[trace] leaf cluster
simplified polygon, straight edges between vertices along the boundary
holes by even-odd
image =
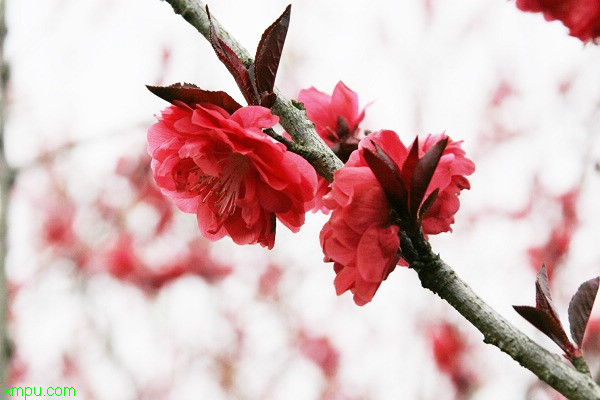
[[[259,105],[269,108],[275,103],[274,84],[290,20],[291,10],[291,5],[288,5],[282,15],[265,30],[258,45],[254,62],[246,65],[234,51],[218,36],[216,28],[210,17],[208,6],[206,10],[210,23],[210,42],[217,56],[233,76],[245,99],[249,105]],[[176,105],[186,105],[190,107],[200,103],[210,103],[218,106],[231,113],[242,107],[228,93],[221,91],[209,91],[201,89],[195,85],[187,83],[177,83],[166,87],[156,86],[146,86],[152,93],[169,102]]]
[[[581,284],[571,300],[568,309],[568,314],[571,336],[574,342],[570,341],[560,321],[551,296],[548,277],[545,265],[542,266],[536,278],[536,306],[512,306],[519,314],[558,345],[565,353],[565,357],[570,360],[581,357],[581,349],[585,332],[599,287],[600,277],[593,278]]]

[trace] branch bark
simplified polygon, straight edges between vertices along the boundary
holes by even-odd
[[[480,331],[484,337],[484,342],[495,346],[568,398],[572,400],[600,400],[600,389],[590,376],[579,372],[562,360],[560,356],[551,353],[537,344],[510,323],[488,305],[437,255],[432,252],[429,244],[420,233],[402,237],[403,252],[413,269],[417,272],[423,287],[430,290],[446,301]],[[305,113],[277,91],[277,99],[272,111],[281,118],[280,123],[297,142],[310,148],[318,154],[317,161],[313,164],[319,173],[331,181],[333,173],[343,165],[317,135],[313,124],[307,118]],[[208,38],[209,24],[204,5],[198,0],[165,0],[172,6],[173,10],[198,30],[204,37]],[[216,25],[219,35],[238,55],[246,63],[252,62],[250,55],[235,39],[216,22],[215,17],[211,16]]]

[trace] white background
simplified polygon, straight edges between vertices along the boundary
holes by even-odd
[[[600,272],[598,196],[600,184],[594,165],[599,161],[600,49],[571,37],[559,22],[547,23],[541,15],[518,12],[513,1],[493,0],[374,1],[366,2],[294,0],[292,20],[276,85],[291,98],[310,85],[329,93],[340,79],[358,93],[362,106],[369,104],[364,129],[393,129],[408,143],[418,134],[446,131],[454,140],[464,140],[464,147],[477,166],[470,191],[463,192],[454,233],[432,238],[434,249],[497,310],[554,352],[559,349],[535,331],[510,308],[514,304],[533,304],[535,272],[528,263],[527,248],[543,243],[557,218],[557,206],[548,199],[580,186],[582,195],[578,204],[581,222],[564,265],[555,277],[555,297],[559,310],[564,311],[578,284]],[[227,238],[211,247],[215,256],[234,265],[235,274],[216,286],[195,278],[184,278],[151,297],[99,273],[82,284],[71,266],[45,260],[33,237],[36,221],[27,197],[39,187],[24,178],[15,196],[8,274],[19,290],[12,307],[11,334],[29,372],[20,384],[88,387],[90,399],[317,399],[324,383],[318,369],[293,349],[291,332],[301,327],[317,335],[326,335],[341,351],[340,384],[347,395],[365,399],[452,399],[450,382],[436,371],[423,328],[444,319],[457,323],[475,346],[469,361],[483,380],[473,399],[520,399],[535,377],[499,351],[482,343],[480,334],[437,297],[421,288],[414,272],[400,267],[390,276],[367,307],[355,307],[349,294],[335,297],[332,266],[323,264],[317,235],[326,217],[312,214],[298,235],[279,228],[275,249],[270,252],[257,246],[236,247]],[[209,90],[225,90],[241,102],[243,98],[205,40],[164,2],[157,0],[7,0],[9,34],[5,48],[11,69],[7,148],[11,163],[27,172],[41,155],[68,143],[78,143],[59,166],[75,199],[84,202],[100,190],[119,156],[143,152],[146,130],[166,103],[150,94],[143,85],[191,82]],[[263,30],[285,9],[286,1],[213,0],[210,11],[252,54]],[[215,357],[234,347],[237,327],[245,332],[245,347],[237,363],[234,392],[223,394],[217,378]],[[255,301],[256,279],[270,262],[285,268],[278,304]],[[66,353],[77,359],[80,371],[76,378],[65,377],[60,367]],[[501,86],[511,87],[511,94],[497,106],[492,100]],[[520,220],[511,217],[533,201],[533,212]],[[193,231],[194,215],[180,215],[183,225]],[[535,179],[543,189],[534,191]]]

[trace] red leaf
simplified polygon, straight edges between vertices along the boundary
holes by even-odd
[[[567,355],[573,355],[575,350],[569,340],[559,320],[555,318],[555,316],[546,310],[535,307],[527,306],[513,306],[516,312],[542,332],[558,345]]]
[[[424,216],[435,201],[437,197],[439,192],[439,188],[436,188],[425,200],[422,205],[419,211],[418,218],[420,220],[422,220],[423,216]]]
[[[371,143],[375,149],[377,154],[376,155],[380,160],[384,161],[388,168],[392,171],[395,176],[399,176],[400,174],[400,170],[399,172],[398,167],[394,161],[389,156],[375,141],[371,140]],[[339,119],[338,122],[339,124]]]
[[[394,170],[390,166],[386,160],[379,157],[369,149],[365,148],[363,155],[369,167],[377,179],[393,208],[395,208],[402,215],[406,215],[406,204],[407,200],[406,191]],[[384,154],[382,150],[376,146],[376,151],[380,151]],[[388,157],[388,160],[394,164]]]
[[[448,142],[448,138],[445,138],[434,145],[416,162],[412,176],[410,188],[409,211],[411,216],[416,216],[425,194],[436,168]]]
[[[547,270],[544,263],[537,275],[536,282],[536,307],[540,309],[546,310],[552,313],[557,317],[557,313],[553,303],[550,291]]]
[[[411,184],[411,178],[413,174],[416,165],[418,161],[418,137],[416,137],[410,149],[410,151],[401,168],[401,179],[406,188],[410,190]]]
[[[227,68],[236,82],[248,104],[256,105],[260,104],[260,99],[252,82],[248,69],[233,50],[222,40],[218,36],[216,29],[211,19],[207,5],[206,10],[210,24],[210,42],[217,56],[220,60]]]
[[[574,296],[572,298],[569,305],[568,312],[571,335],[578,347],[581,347],[584,335],[599,287],[600,277],[596,277],[581,284]]]
[[[195,104],[206,103],[210,103],[218,106],[224,109],[231,114],[242,106],[226,93],[222,91],[209,91],[203,90],[193,85],[185,83],[183,84],[177,83],[166,87],[156,86],[146,86],[153,94],[171,103],[179,101],[193,108]]]
[[[269,94],[273,92],[274,84],[288,28],[290,20],[291,8],[291,3],[278,19],[264,31],[258,46],[255,58],[254,67],[254,77],[257,90],[260,96],[265,92]]]

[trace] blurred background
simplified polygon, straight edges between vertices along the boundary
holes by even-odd
[[[10,200],[6,268],[8,295],[8,333],[12,349],[5,386],[73,386],[81,399],[199,399],[216,400],[561,399],[530,373],[494,347],[482,344],[482,336],[439,298],[422,289],[414,271],[398,267],[366,307],[356,307],[350,294],[335,296],[332,265],[323,263],[317,235],[327,216],[310,213],[300,234],[292,234],[280,225],[274,250],[233,244],[229,239],[207,243],[198,233],[195,216],[175,210],[153,185],[146,148],[146,131],[167,103],[150,94],[144,86],[188,82],[210,90],[224,90],[243,103],[243,97],[205,39],[160,0],[6,0],[5,58],[10,70],[6,98],[5,149],[16,176]],[[329,93],[340,79],[358,93],[361,106],[367,108],[363,129],[394,129],[407,144],[418,134],[445,132],[463,145],[478,169],[470,178],[472,189],[463,193],[453,232],[430,238],[434,248],[490,305],[549,350],[561,351],[514,312],[511,305],[533,304],[535,274],[544,261],[549,268],[554,300],[565,323],[568,301],[581,282],[599,274],[600,118],[600,48],[570,37],[561,22],[545,22],[542,15],[519,12],[511,0],[426,0],[365,2],[294,0],[291,23],[276,84],[291,99],[310,85]],[[286,0],[213,0],[208,5],[224,27],[253,53],[264,29],[284,11]],[[600,315],[596,309],[586,341],[586,356],[597,374],[600,362]]]

